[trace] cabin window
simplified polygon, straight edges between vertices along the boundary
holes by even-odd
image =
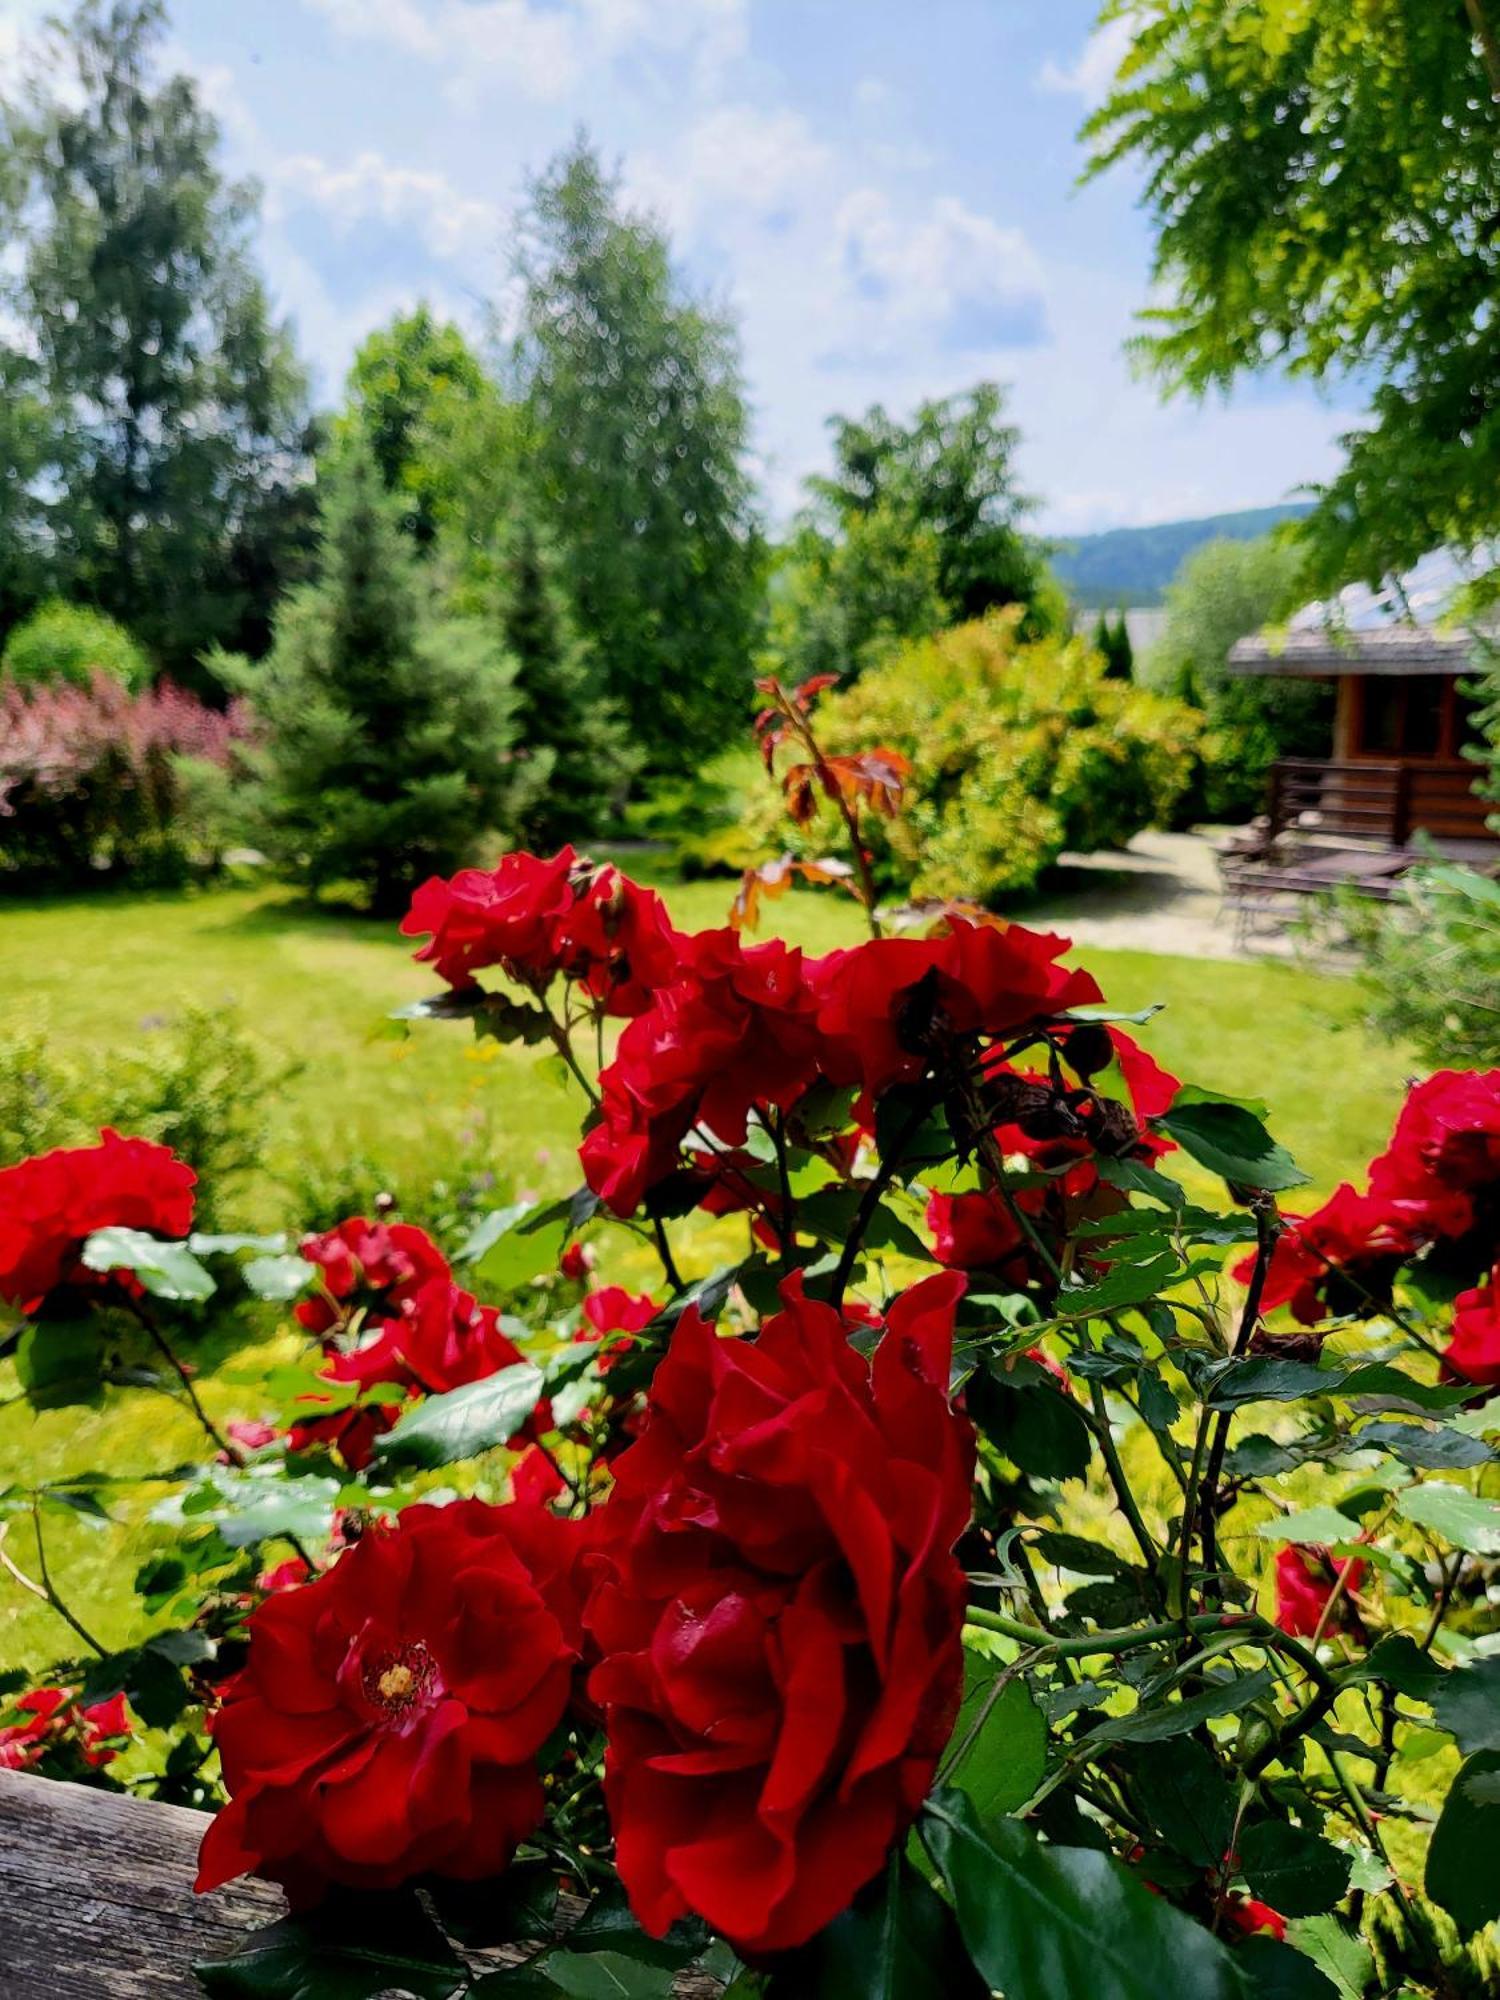
[[[1406,708],[1404,738],[1401,748],[1406,755],[1429,756],[1436,754],[1442,746],[1442,727],[1445,692],[1452,683],[1436,677],[1414,679],[1406,684]]]
[[[1359,737],[1359,750],[1369,755],[1388,755],[1401,751],[1405,683],[1397,679],[1370,677],[1363,681]]]
[[[1355,754],[1381,758],[1419,759],[1456,756],[1468,723],[1453,677],[1434,675],[1361,677],[1356,705]]]

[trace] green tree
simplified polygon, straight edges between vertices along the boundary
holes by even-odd
[[[1345,439],[1346,460],[1301,530],[1312,573],[1323,587],[1398,572],[1438,545],[1473,546],[1500,530],[1500,328],[1493,306],[1500,275],[1500,65],[1489,30],[1489,0],[1259,0],[1111,0],[1105,18],[1129,17],[1138,28],[1111,95],[1088,122],[1096,171],[1118,161],[1146,171],[1146,204],[1156,226],[1155,289],[1166,301],[1147,312],[1141,350],[1168,389],[1202,394],[1229,386],[1240,374],[1272,368],[1333,383],[1377,381],[1367,418]]]
[[[456,324],[438,320],[424,303],[367,336],[356,354],[349,376],[346,423],[362,424],[387,489],[401,495],[405,511],[404,524],[422,551],[430,549],[437,535],[445,490],[444,469],[451,455],[451,440],[464,438],[495,393],[479,359]]]
[[[738,721],[749,699],[760,595],[760,551],[746,466],[748,427],[735,334],[727,316],[686,295],[672,268],[667,241],[651,220],[624,207],[619,189],[582,138],[532,185],[518,260],[523,297],[517,360],[529,425],[526,452],[546,529],[556,544],[581,633],[594,649],[606,691],[637,730],[647,758],[657,769],[689,768]]]
[[[1133,650],[1124,613],[1119,611],[1112,620],[1108,613],[1101,611],[1095,629],[1093,641],[1095,650],[1105,662],[1105,669],[1107,677],[1127,680],[1133,679],[1134,659]]]
[[[402,523],[401,502],[386,491],[366,440],[355,434],[332,454],[321,475],[321,579],[293,594],[281,608],[273,649],[262,663],[229,668],[265,726],[249,800],[250,829],[276,861],[315,890],[345,880],[362,886],[379,912],[398,910],[424,876],[463,864],[490,831],[511,829],[526,804],[527,778],[511,757],[517,740],[516,667],[483,620],[443,614]]]
[[[1022,526],[1033,504],[1017,487],[1013,463],[1020,432],[1003,421],[1004,396],[997,384],[983,382],[965,394],[922,403],[908,424],[899,422],[877,404],[860,419],[833,418],[834,474],[808,480],[810,503],[783,558],[783,579],[773,605],[772,644],[790,675],[835,671],[854,676],[898,645],[1016,602],[1024,606],[1027,636],[1060,626],[1063,606],[1041,547]]]
[[[48,69],[0,112],[0,180],[10,193],[14,228],[3,301],[17,330],[6,339],[0,374],[26,410],[28,461],[0,507],[1,567],[40,551],[48,589],[92,603],[124,624],[179,678],[211,643],[255,646],[263,640],[274,595],[305,558],[311,540],[304,484],[308,430],[304,384],[285,331],[274,322],[247,247],[255,213],[254,189],[225,183],[216,164],[219,133],[189,77],[154,74],[166,17],[162,0],[86,0],[57,34]]]
[[[24,687],[63,682],[86,686],[97,671],[110,675],[134,694],[150,684],[152,669],[149,661],[125,629],[104,614],[59,600],[50,600],[11,630],[0,659],[0,675]]]
[[[1200,786],[1186,803],[1189,816],[1243,816],[1262,809],[1269,766],[1284,755],[1328,755],[1333,692],[1326,684],[1285,678],[1231,676],[1228,663],[1233,644],[1294,609],[1302,562],[1297,551],[1277,537],[1250,542],[1218,538],[1190,554],[1166,592],[1166,618],[1161,636],[1143,661],[1140,678],[1148,685],[1191,702],[1208,715]]]

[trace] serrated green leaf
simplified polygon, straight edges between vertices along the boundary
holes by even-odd
[[[1500,1656],[1490,1656],[1436,1680],[1431,1695],[1435,1720],[1456,1739],[1465,1756],[1487,1751],[1500,1753]]]
[[[1310,1917],[1326,1913],[1336,1905],[1347,1890],[1352,1861],[1350,1854],[1291,1822],[1275,1818],[1245,1826],[1239,1840],[1239,1862],[1252,1894],[1288,1917]]]
[[[82,1260],[87,1269],[104,1274],[123,1269],[130,1271],[148,1293],[173,1302],[201,1302],[212,1296],[216,1288],[214,1279],[183,1242],[168,1242],[134,1229],[114,1226],[93,1233],[83,1245]]]
[[[539,1219],[539,1204],[521,1201],[490,1213],[478,1224],[458,1254],[458,1261],[474,1265],[477,1278],[494,1291],[509,1291],[554,1268],[567,1238],[569,1227],[566,1213],[554,1210],[549,1219]]]
[[[1272,1138],[1262,1121],[1265,1110],[1183,1088],[1167,1112],[1151,1120],[1154,1129],[1173,1140],[1197,1162],[1232,1186],[1279,1192],[1305,1184],[1308,1178],[1284,1148]]]
[[[267,1256],[252,1257],[242,1266],[242,1276],[247,1287],[255,1296],[265,1302],[284,1303],[292,1300],[308,1287],[315,1275],[314,1267],[306,1260],[296,1255]]]
[[[858,1897],[853,1906],[810,1943],[781,1962],[769,1981],[764,2000],[811,2000],[814,1995],[830,2000],[953,2000],[984,2000],[986,1989],[966,1954],[952,1913],[926,1880],[897,1852],[879,1878]]]
[[[1131,1756],[1130,1769],[1135,1792],[1163,1843],[1196,1867],[1217,1868],[1227,1848],[1235,1817],[1235,1793],[1212,1754],[1198,1742],[1190,1739],[1143,1745]]]
[[[1015,1677],[1001,1683],[1002,1669],[993,1660],[965,1651],[965,1694],[953,1732],[954,1760],[947,1768],[946,1781],[965,1791],[982,1819],[1011,1812],[1026,1802],[1040,1783],[1046,1768],[1047,1726],[1023,1679]]]
[[[534,1412],[545,1385],[541,1370],[524,1361],[442,1395],[428,1397],[408,1410],[391,1430],[375,1439],[374,1451],[382,1463],[431,1469],[471,1458],[510,1441]]]
[[[1008,1819],[982,1829],[963,1795],[945,1789],[930,1801],[921,1823],[922,1837],[954,1899],[960,1930],[978,1971],[1009,2000],[1060,2000],[1061,1995],[1086,1994],[1090,2000],[1242,2000],[1240,1983],[1230,1953],[1202,1927],[1147,1890],[1111,1857],[1090,1849],[1043,1845],[1027,1825]]]
[[[423,2000],[450,2000],[466,1983],[464,1969],[413,1897],[386,1894],[331,1906],[307,1916],[290,1918],[250,1935],[233,1955],[221,1961],[200,1961],[192,1968],[211,2000],[369,2000],[395,1990]]]
[[[1500,1556],[1500,1503],[1475,1496],[1460,1487],[1437,1480],[1408,1488],[1396,1497],[1397,1510],[1405,1520],[1438,1534],[1455,1548],[1480,1556]]]
[[[103,1402],[102,1353],[98,1331],[90,1321],[28,1322],[22,1329],[15,1354],[18,1379],[30,1405],[37,1410],[83,1405],[96,1406]]]
[[[1485,1750],[1467,1759],[1449,1792],[1431,1839],[1426,1862],[1425,1887],[1429,1897],[1452,1916],[1465,1936],[1500,1917],[1500,1871],[1494,1863],[1500,1844],[1500,1753]]]

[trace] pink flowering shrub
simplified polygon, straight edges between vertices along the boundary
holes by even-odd
[[[62,683],[31,688],[0,680],[0,875],[30,886],[55,886],[104,874],[174,880],[213,845],[212,812],[207,809],[215,777],[228,770],[234,745],[249,734],[249,713],[242,703],[217,712],[170,683],[133,695],[110,675],[97,672],[87,686]]]

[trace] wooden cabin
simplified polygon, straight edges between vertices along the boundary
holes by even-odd
[[[1333,629],[1302,614],[1285,634],[1259,634],[1236,645],[1229,656],[1232,674],[1330,680],[1337,690],[1332,742],[1328,759],[1287,759],[1273,767],[1269,806],[1272,836],[1292,826],[1400,850],[1420,831],[1451,855],[1462,858],[1493,859],[1500,839],[1485,823],[1496,808],[1474,794],[1480,771],[1463,748],[1477,744],[1476,705],[1460,687],[1475,674],[1471,637],[1413,622]]]

